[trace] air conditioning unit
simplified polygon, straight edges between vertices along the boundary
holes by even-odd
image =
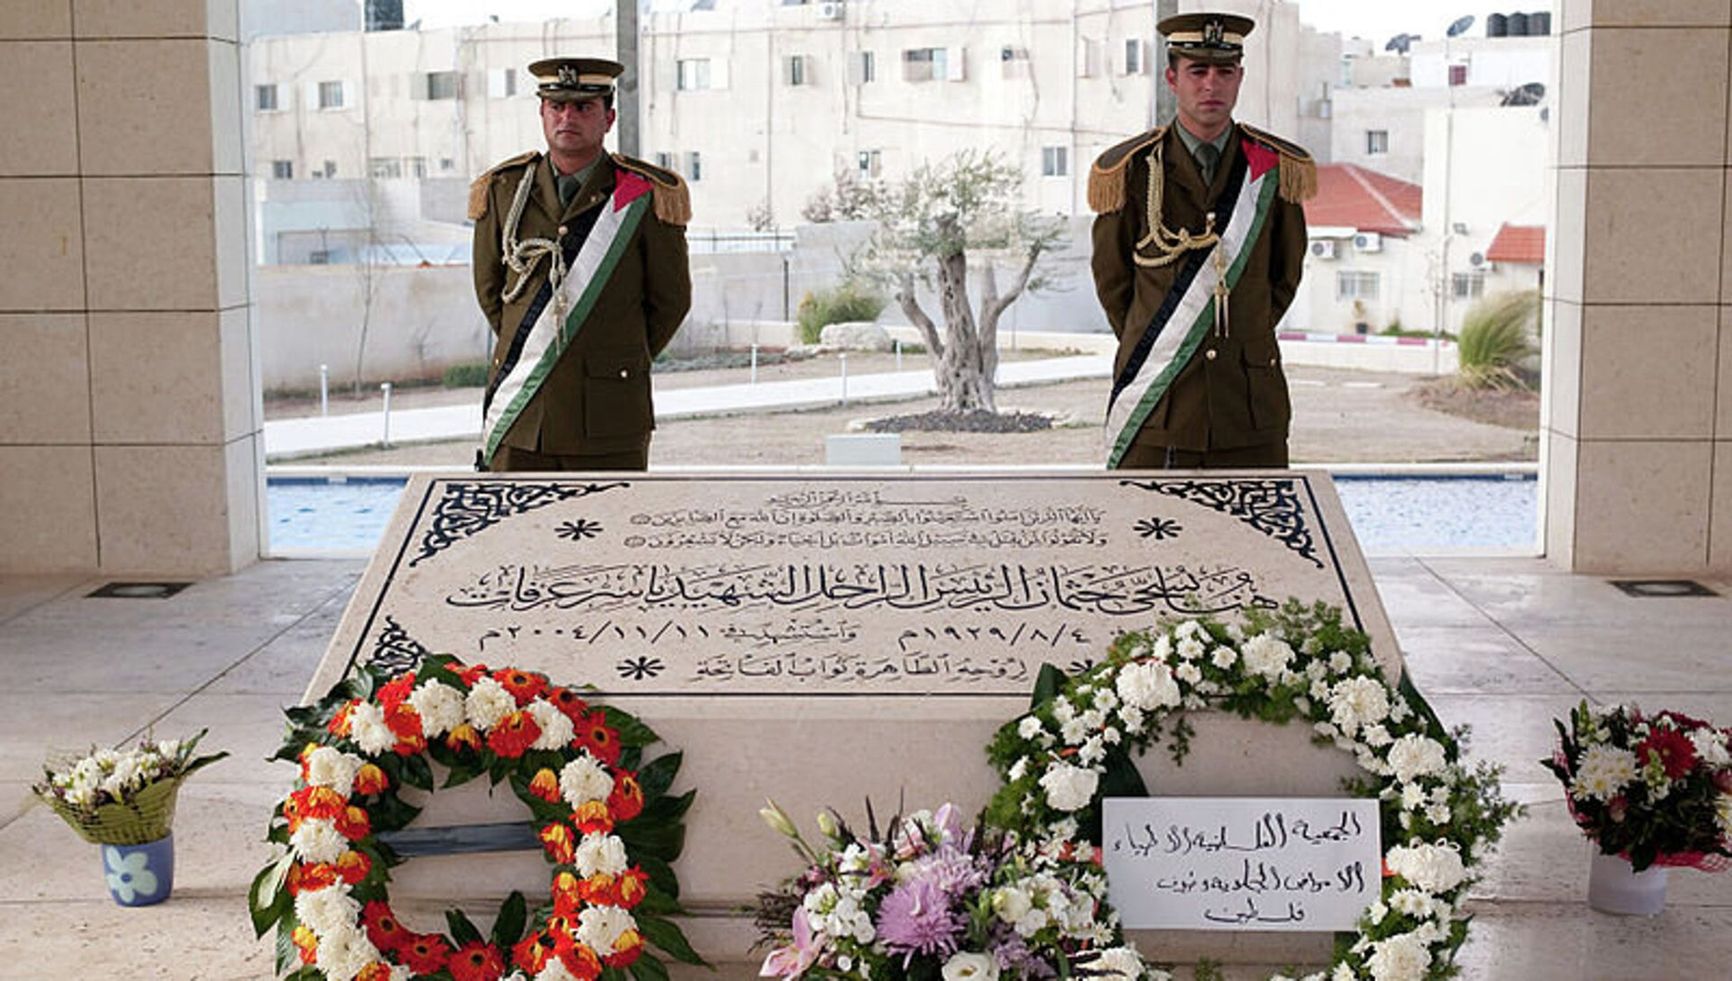
[[[843,18],[845,5],[841,0],[829,0],[818,5],[819,18],[827,20],[839,20]]]
[[[1329,239],[1319,239],[1311,242],[1309,247],[1311,255],[1320,259],[1335,259],[1337,254],[1337,241]]]
[[[1382,247],[1381,234],[1374,232],[1362,232],[1354,236],[1353,243],[1357,251],[1368,253],[1380,252]]]
[[[1479,267],[1484,265],[1487,261],[1485,255],[1480,252],[1475,252],[1469,255],[1469,264],[1473,267]]]

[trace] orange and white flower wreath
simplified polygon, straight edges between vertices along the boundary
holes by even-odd
[[[645,943],[680,961],[703,964],[668,915],[680,912],[677,883],[670,866],[683,844],[683,818],[696,792],[668,795],[682,756],[674,752],[645,761],[644,752],[658,737],[638,719],[611,707],[591,705],[572,688],[555,686],[543,675],[513,668],[491,669],[436,654],[394,677],[367,668],[315,705],[288,709],[291,733],[276,757],[300,762],[297,786],[275,809],[268,837],[285,851],[255,878],[248,898],[258,935],[277,928],[277,973],[297,981],[397,981],[412,978],[458,981],[626,981],[663,981],[668,971]],[[403,787],[434,789],[433,762],[447,769],[446,788],[486,774],[494,785],[507,781],[530,812],[553,872],[547,901],[531,912],[521,893],[512,893],[486,936],[458,909],[445,911],[451,934],[411,932],[389,907],[388,870],[403,861],[379,835],[406,827],[420,811],[401,797]]]

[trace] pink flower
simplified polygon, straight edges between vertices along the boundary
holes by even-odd
[[[815,963],[821,951],[821,946],[816,944],[804,908],[796,908],[792,918],[792,943],[788,946],[775,949],[766,957],[759,973],[759,977],[775,977],[796,978]]]

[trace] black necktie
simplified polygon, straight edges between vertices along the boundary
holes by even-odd
[[[580,185],[580,177],[576,174],[559,175],[556,180],[557,193],[562,206],[568,206],[575,197]]]

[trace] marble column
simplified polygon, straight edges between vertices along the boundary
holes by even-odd
[[[226,573],[256,560],[261,549],[262,454],[257,361],[250,320],[249,249],[236,0],[2,0],[0,15],[0,135],[0,361],[0,573],[66,571],[189,576]]]
[[[1562,567],[1589,573],[1689,575],[1732,572],[1732,283],[1732,237],[1726,217],[1732,157],[1728,144],[1728,94],[1732,73],[1732,3],[1727,0],[1562,0],[1554,23],[1561,32],[1555,80],[1556,210],[1548,245],[1544,359],[1543,460],[1547,556]]]

